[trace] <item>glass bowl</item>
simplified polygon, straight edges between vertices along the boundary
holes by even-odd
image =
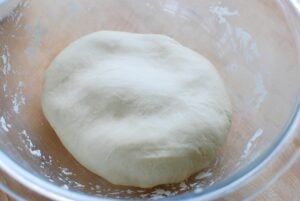
[[[300,88],[299,45],[300,25],[299,3],[295,0],[262,1],[258,0],[247,1],[231,0],[218,1],[214,0],[117,0],[63,0],[48,1],[32,0],[21,2],[13,12],[0,23],[0,164],[3,173],[0,188],[17,199],[25,198],[29,199],[28,189],[46,198],[57,200],[90,200],[127,199],[207,200],[222,198],[230,200],[254,196],[260,192],[294,161],[299,153],[300,140],[297,131],[300,122],[299,101]],[[225,145],[221,149],[217,159],[206,169],[179,184],[164,185],[149,189],[144,189],[113,185],[88,171],[77,162],[64,148],[43,115],[41,107],[41,92],[44,73],[53,58],[71,42],[86,34],[100,30],[107,30],[164,34],[171,37],[208,58],[216,67],[225,81],[233,106],[233,124]]]

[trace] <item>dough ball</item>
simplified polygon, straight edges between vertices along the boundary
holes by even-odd
[[[114,184],[148,188],[161,184],[180,182],[195,173],[206,167],[215,157],[218,149],[224,141],[231,125],[231,106],[222,81],[212,64],[202,56],[166,36],[150,34],[139,34],[120,32],[101,31],[86,36],[72,43],[58,55],[47,70],[44,82],[42,106],[45,115],[64,145],[75,158],[86,168]]]

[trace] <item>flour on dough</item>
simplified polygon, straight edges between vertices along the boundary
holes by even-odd
[[[162,184],[179,182],[206,167],[214,159],[219,148],[223,144],[231,124],[231,106],[222,81],[212,64],[202,56],[166,36],[150,34],[139,34],[120,32],[102,31],[85,36],[71,44],[56,57],[46,72],[44,83],[42,106],[45,115],[64,145],[75,158],[86,168],[114,184],[142,187],[147,188]]]

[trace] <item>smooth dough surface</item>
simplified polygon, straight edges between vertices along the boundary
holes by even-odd
[[[47,70],[44,82],[42,106],[45,115],[66,148],[83,166],[114,184],[142,187],[146,188],[161,184],[180,182],[208,165],[214,158],[218,149],[222,145],[229,130],[231,122],[231,106],[222,81],[216,70],[207,59],[166,36],[150,34],[139,34],[120,32],[101,31],[85,36],[71,44],[57,56]]]

